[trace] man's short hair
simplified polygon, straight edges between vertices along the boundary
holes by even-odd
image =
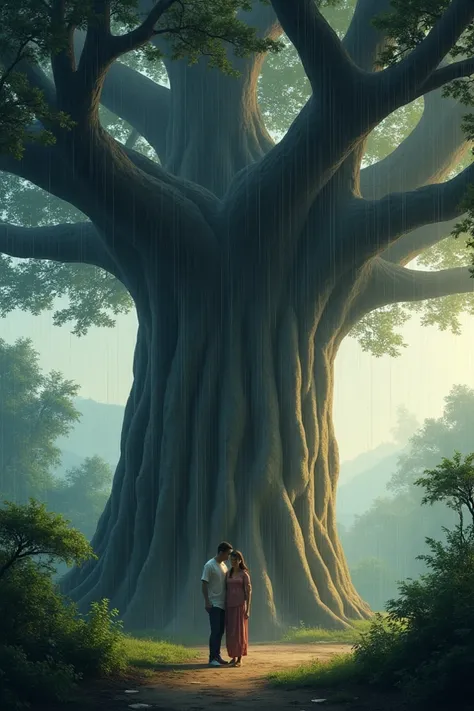
[[[217,550],[218,554],[221,553],[225,553],[230,552],[233,548],[233,546],[229,543],[225,541],[220,543]]]

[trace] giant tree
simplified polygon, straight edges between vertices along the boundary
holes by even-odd
[[[109,500],[92,541],[99,559],[71,573],[64,587],[81,604],[109,596],[129,626],[181,630],[203,617],[197,587],[202,564],[222,537],[245,549],[253,569],[255,625],[263,635],[293,621],[337,627],[370,613],[352,585],[336,529],[334,512],[339,458],[332,420],[333,366],[342,339],[357,327],[364,342],[370,342],[374,328],[370,313],[402,304],[473,291],[467,267],[414,271],[405,265],[447,236],[464,209],[460,205],[474,174],[470,166],[451,177],[467,149],[459,99],[469,100],[469,90],[458,82],[472,73],[472,0],[395,1],[393,17],[374,23],[374,18],[391,7],[388,0],[358,0],[345,36],[335,33],[314,0],[274,0],[270,2],[141,0],[135,20],[132,1],[82,3],[53,0],[34,4],[47,13],[40,24],[46,37],[38,57],[23,57],[16,67],[43,93],[42,124],[49,138],[41,143],[27,135],[22,159],[5,153],[0,169],[24,178],[79,209],[89,221],[46,228],[3,227],[0,248],[7,255],[99,266],[125,286],[135,305],[139,322],[132,389],[123,424],[120,459]],[[300,58],[310,90],[308,100],[278,144],[269,135],[256,94],[265,53],[283,33]],[[424,96],[424,112],[414,131],[386,159],[362,169],[368,137],[395,111]],[[99,122],[100,101],[143,136],[155,153],[155,161],[114,139]],[[170,87],[161,86],[116,60],[137,48],[151,44],[164,61]],[[52,79],[40,68],[46,51],[50,51]],[[451,98],[442,98],[442,88],[454,80]],[[129,29],[116,31],[118,20]]]

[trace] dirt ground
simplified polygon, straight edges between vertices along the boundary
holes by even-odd
[[[265,678],[270,672],[306,663],[315,658],[323,660],[351,649],[348,645],[279,645],[253,645],[241,668],[224,667],[215,669],[207,666],[207,649],[199,648],[200,658],[190,663],[158,667],[154,675],[138,684],[131,679],[129,685],[121,683],[113,688],[97,689],[89,709],[108,711],[125,711],[135,704],[148,704],[140,708],[158,711],[253,711],[313,711],[318,708],[326,708],[331,711],[347,711],[351,709],[365,711],[388,711],[401,708],[394,699],[365,693],[361,694],[356,690],[336,690],[327,691],[306,689],[294,690],[283,690],[269,686]],[[138,693],[126,693],[127,689]],[[318,703],[319,698],[327,701]]]

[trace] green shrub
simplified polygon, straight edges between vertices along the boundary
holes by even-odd
[[[79,678],[72,665],[67,665],[48,656],[41,661],[32,661],[21,647],[4,645],[0,645],[0,708],[5,709],[26,709],[31,702],[67,701]]]
[[[354,658],[365,679],[370,682],[403,689],[414,704],[472,704],[472,696],[470,687],[474,665],[474,455],[470,455],[463,461],[457,453],[452,461],[445,459],[435,470],[427,472],[417,483],[425,488],[423,503],[446,502],[448,506],[458,513],[460,523],[451,531],[445,530],[446,543],[427,538],[429,554],[420,557],[429,571],[418,580],[407,580],[399,586],[399,597],[387,603],[387,616],[383,621],[378,615],[369,629],[354,647]],[[464,519],[467,511],[471,518],[471,523],[465,527]]]
[[[124,652],[124,636],[115,610],[110,611],[107,599],[93,604],[87,616],[79,615],[76,606],[63,598],[52,580],[55,560],[80,562],[92,554],[89,544],[79,532],[70,529],[67,522],[60,516],[47,512],[44,506],[32,501],[26,506],[7,504],[0,511],[0,670],[0,696],[2,710],[19,708],[33,700],[62,701],[68,697],[79,679],[104,676],[123,669],[126,663]]]
[[[69,605],[67,617],[62,619],[62,624],[57,634],[57,643],[63,656],[85,677],[103,677],[124,669],[126,664],[124,655],[125,639],[122,630],[122,622],[117,619],[118,614],[117,610],[110,610],[108,600],[92,603],[88,616],[77,616],[73,607]]]

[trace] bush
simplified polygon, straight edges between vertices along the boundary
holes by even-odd
[[[109,601],[105,599],[99,602],[92,603],[90,613],[84,617],[76,615],[73,607],[69,606],[67,620],[63,620],[62,628],[58,632],[58,642],[62,655],[70,661],[83,677],[103,677],[125,669],[124,644],[124,638],[121,621],[117,619],[118,615],[117,610],[109,610]]]
[[[474,455],[467,456],[463,462],[457,453],[452,461],[445,459],[439,467],[425,474],[417,483],[427,491],[422,503],[444,502],[459,514],[459,524],[451,531],[446,530],[446,543],[427,538],[430,553],[421,557],[429,571],[417,581],[407,580],[399,586],[399,597],[387,603],[388,616],[383,619],[377,615],[369,630],[354,647],[355,662],[365,679],[372,683],[401,688],[415,704],[428,703],[472,704],[471,680],[474,661]],[[471,525],[464,526],[466,510],[471,517]]]
[[[67,701],[79,677],[71,664],[67,665],[48,656],[41,661],[32,661],[21,647],[16,646],[0,645],[0,708],[5,709],[26,709],[32,701],[43,703],[50,701]]]
[[[124,637],[116,611],[110,611],[107,599],[93,604],[87,616],[78,615],[76,606],[63,598],[53,582],[54,561],[81,562],[93,553],[81,533],[70,529],[63,517],[47,512],[44,506],[32,501],[26,507],[7,503],[0,513],[0,695],[2,709],[16,709],[29,704],[31,700],[62,701],[70,695],[79,679],[108,675],[124,668]]]

